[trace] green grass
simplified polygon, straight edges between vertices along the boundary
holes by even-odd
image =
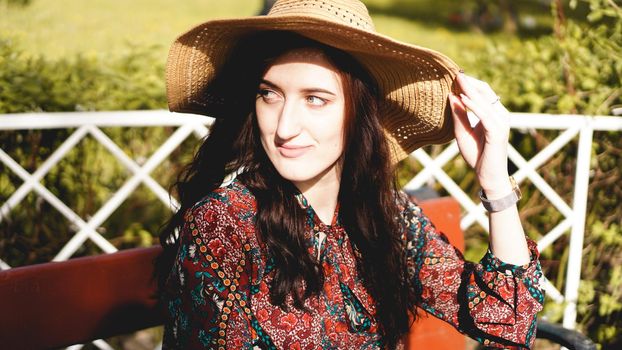
[[[7,6],[5,2],[0,2],[0,36],[10,37],[18,41],[25,50],[33,54],[41,54],[48,58],[70,57],[76,54],[114,56],[125,53],[130,46],[154,46],[164,59],[170,44],[178,34],[191,27],[208,19],[251,15],[260,10],[261,0],[185,0],[181,1],[167,0],[60,0],[51,1],[32,0],[31,4],[25,7]]]
[[[125,54],[131,47],[151,47],[157,56],[165,60],[168,47],[177,35],[193,26],[208,19],[247,16],[257,13],[262,5],[261,0],[186,0],[182,1],[164,0],[134,0],[130,1],[114,0],[57,0],[53,2],[33,0],[30,6],[22,7],[11,7],[0,1],[0,36],[14,38],[27,53],[54,59],[74,56],[78,54],[87,56],[114,57]],[[378,31],[403,41],[436,49],[452,57],[459,63],[463,52],[483,48],[492,37],[467,31],[457,31],[439,24],[437,19],[431,18],[428,23],[410,19],[385,10],[395,2],[394,6],[404,6],[400,0],[368,0],[370,7]],[[429,0],[417,2],[425,5]]]
[[[461,31],[451,31],[450,29],[442,27],[433,27],[413,21],[398,17],[385,15],[374,15],[373,18],[377,30],[398,40],[421,46],[427,47],[441,52],[450,57],[459,64],[463,64],[462,55],[473,50],[481,50],[496,37],[500,35],[490,36],[477,33]]]
[[[105,59],[122,56],[135,47],[149,49],[164,62],[170,45],[177,35],[197,24],[210,19],[232,17],[250,16],[258,12],[262,4],[262,0],[185,0],[181,1],[167,0],[56,0],[52,2],[41,0],[32,0],[31,4],[25,7],[9,6],[4,2],[0,2],[0,37],[8,37],[18,42],[20,47],[32,55],[41,55],[49,59],[70,58],[77,55],[96,56]],[[519,40],[515,35],[501,33],[485,34],[464,27],[460,28],[449,24],[449,17],[454,13],[468,10],[471,2],[460,3],[438,0],[365,0],[379,32],[403,41],[435,49],[449,56],[462,66],[466,63],[464,57],[485,48],[488,43],[496,41]],[[518,2],[521,12],[548,16],[547,9],[527,9],[532,0]]]

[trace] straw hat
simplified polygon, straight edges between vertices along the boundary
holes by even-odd
[[[223,103],[222,98],[207,92],[217,72],[227,60],[231,51],[243,36],[261,31],[276,30],[291,31],[349,53],[363,65],[376,80],[382,97],[380,104],[380,119],[392,147],[394,162],[404,159],[414,150],[424,145],[443,143],[453,139],[452,121],[447,98],[459,68],[453,61],[440,53],[426,48],[400,42],[376,32],[365,5],[357,0],[277,0],[268,15],[234,19],[214,20],[203,23],[183,34],[174,41],[169,53],[166,76],[168,103],[170,111],[210,115],[211,105]]]

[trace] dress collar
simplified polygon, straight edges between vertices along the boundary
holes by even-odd
[[[314,210],[309,202],[303,194],[297,189],[296,190],[295,198],[302,209],[306,210],[308,216],[311,221],[313,227],[319,226],[325,228],[330,228],[334,226],[340,226],[341,222],[339,218],[339,212],[340,204],[338,201],[330,224],[326,224],[321,221],[319,217]]]

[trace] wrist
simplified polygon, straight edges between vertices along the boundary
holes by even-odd
[[[488,199],[492,200],[500,198],[505,196],[513,190],[514,186],[509,176],[505,176],[496,181],[493,183],[481,184],[481,186],[483,193]]]
[[[486,188],[482,187],[482,191],[486,198],[490,200],[495,200],[503,197],[512,192],[513,188],[512,184],[508,179],[507,183],[500,184]]]
[[[516,204],[520,200],[522,195],[518,186],[512,177],[508,177],[509,190],[504,189],[505,185],[499,185],[499,187],[495,187],[493,191],[487,193],[483,188],[479,193],[483,206],[490,212],[495,212],[502,211]]]

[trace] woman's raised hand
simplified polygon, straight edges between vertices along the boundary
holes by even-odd
[[[502,104],[496,94],[487,83],[461,73],[455,79],[461,91],[460,95],[450,94],[449,98],[454,124],[454,131],[460,151],[464,159],[476,172],[480,185],[489,199],[502,197],[510,193],[511,189],[507,167],[507,149],[509,134],[509,112]],[[472,127],[467,115],[467,110],[471,110],[480,121]]]

